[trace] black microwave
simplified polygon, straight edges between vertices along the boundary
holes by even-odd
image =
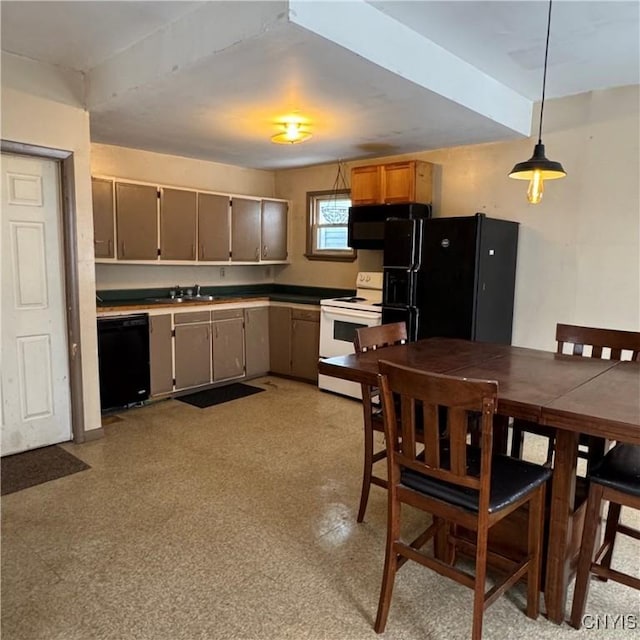
[[[389,218],[409,219],[416,218],[430,218],[432,214],[431,204],[413,203],[403,203],[401,204],[386,204],[353,206],[349,208],[348,227],[348,246],[355,249],[384,249],[385,221]]]

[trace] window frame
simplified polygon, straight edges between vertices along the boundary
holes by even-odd
[[[316,204],[317,200],[328,200],[328,195],[337,199],[351,198],[351,193],[349,189],[343,189],[341,190],[333,190],[313,191],[307,192],[306,203],[306,216],[307,220],[306,237],[306,248],[305,257],[310,260],[334,261],[345,262],[354,262],[357,258],[357,253],[356,249],[349,248],[344,250],[332,250],[318,249],[316,242],[316,231],[318,227],[316,220]]]

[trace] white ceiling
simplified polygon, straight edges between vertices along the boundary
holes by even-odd
[[[285,0],[265,2],[17,2],[1,1],[2,50],[84,73],[86,84],[86,105],[90,112],[92,140],[256,168],[279,168],[516,138],[529,135],[533,103],[540,97],[548,5],[546,1],[323,1]],[[640,82],[639,2],[556,0],[553,6],[547,90],[548,98]],[[309,122],[314,138],[298,145],[273,145],[269,140],[281,118],[294,113]]]

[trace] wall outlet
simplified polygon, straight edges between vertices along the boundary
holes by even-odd
[[[223,278],[225,277],[225,267],[221,267],[220,270],[220,277]]]

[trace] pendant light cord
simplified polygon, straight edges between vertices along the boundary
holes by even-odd
[[[541,144],[541,138],[544,106],[546,85],[547,65],[549,44],[552,0],[549,0],[549,4],[548,19],[545,52],[543,76],[542,94],[539,129],[539,133],[538,144]]]

